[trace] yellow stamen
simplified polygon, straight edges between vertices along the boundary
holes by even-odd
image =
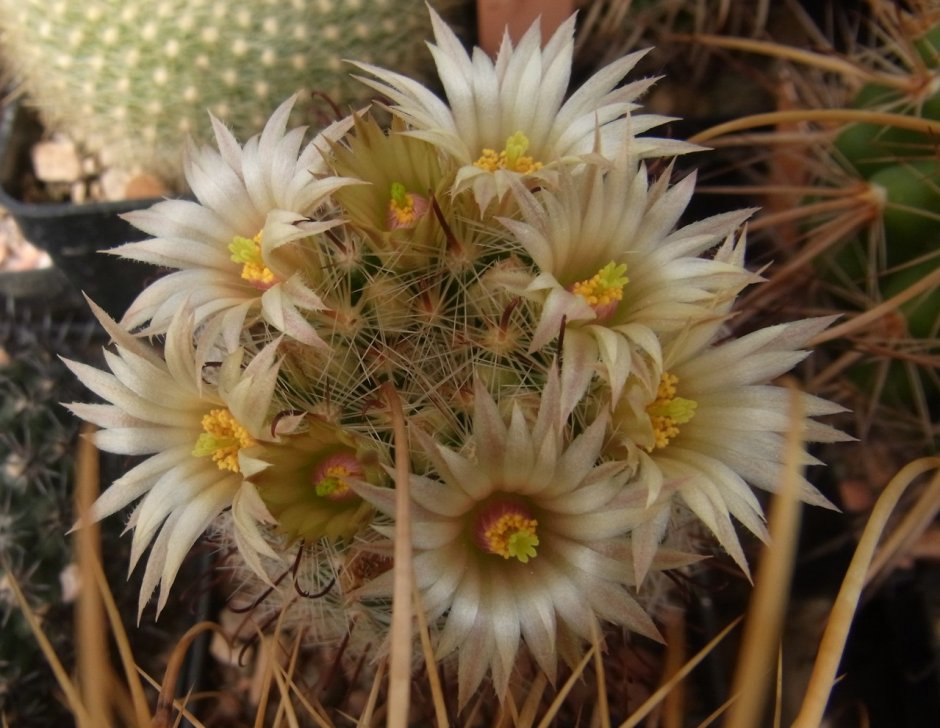
[[[537,555],[536,548],[540,543],[536,531],[538,522],[520,507],[505,503],[497,503],[482,514],[480,519],[477,540],[482,549],[488,553],[501,556],[505,559],[514,558],[525,564]]]
[[[255,445],[256,441],[251,436],[235,419],[227,409],[213,409],[203,417],[201,423],[204,431],[198,438],[192,454],[198,457],[210,455],[220,470],[228,470],[234,472],[239,472],[238,453],[241,449]]]
[[[686,424],[693,418],[697,405],[695,401],[676,396],[678,380],[676,376],[665,372],[661,377],[656,399],[645,409],[651,420],[655,441],[653,445],[647,448],[649,452],[666,447],[679,433],[679,425]]]
[[[426,213],[428,208],[428,200],[422,196],[407,192],[406,187],[401,183],[395,182],[390,185],[390,196],[387,215],[387,225],[390,230],[413,227]]]
[[[623,290],[629,280],[625,274],[627,267],[626,263],[616,264],[611,261],[590,278],[576,283],[571,288],[572,292],[582,297],[596,312],[598,319],[604,319],[613,314],[623,297]]]
[[[504,150],[498,152],[494,149],[484,148],[481,155],[473,165],[486,171],[495,172],[498,168],[525,174],[539,170],[543,166],[541,162],[535,161],[533,157],[524,155],[530,143],[528,138],[521,131],[517,131],[507,139]]]
[[[233,262],[242,264],[241,278],[255,286],[264,290],[277,283],[277,276],[264,264],[261,251],[262,231],[250,239],[236,235],[228,247]]]

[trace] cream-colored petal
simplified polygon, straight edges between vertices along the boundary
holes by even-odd
[[[137,428],[114,428],[96,431],[89,436],[98,448],[107,452],[125,455],[145,455],[181,446],[192,445],[195,441],[193,430],[189,429],[179,429],[168,427],[139,427]]]
[[[474,502],[462,489],[453,487],[425,478],[417,476],[411,476],[409,488],[414,501],[433,513],[450,518],[458,517],[466,513],[472,506]]]
[[[478,637],[465,641],[458,653],[458,709],[462,709],[476,692],[492,660],[495,650],[495,639],[491,630],[487,628],[487,617],[484,611],[479,611],[476,616],[476,621],[469,631]]]
[[[539,667],[545,674],[550,683],[554,684],[556,678],[558,658],[555,649],[556,620],[554,607],[549,593],[538,582],[534,574],[526,570],[519,570],[513,577],[518,583],[518,591],[525,595],[525,602],[519,610],[521,632],[526,645]]]
[[[479,572],[473,565],[469,565],[462,577],[453,598],[451,607],[442,630],[436,644],[435,653],[436,658],[440,660],[466,644],[475,641],[471,637],[473,627],[477,622],[481,605],[481,581]]]
[[[179,517],[172,525],[160,580],[160,594],[157,607],[158,613],[162,611],[169,596],[169,591],[185,556],[199,537],[203,534],[207,527],[223,508],[230,506],[239,484],[230,480],[223,480],[202,493],[198,498],[191,502],[185,510],[178,511]],[[164,530],[169,525],[165,523]]]
[[[518,594],[510,569],[494,568],[490,570],[489,581],[484,590],[483,602],[487,619],[494,638],[496,657],[501,668],[498,673],[494,668],[494,688],[498,696],[504,696],[508,687],[508,680],[514,666],[521,636],[520,611],[525,608],[525,604],[517,604]]]

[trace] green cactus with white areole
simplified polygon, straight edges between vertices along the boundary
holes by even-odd
[[[0,29],[10,71],[49,129],[64,132],[106,164],[156,175],[175,188],[181,186],[181,139],[206,129],[205,116],[208,109],[242,138],[258,131],[279,102],[299,89],[322,92],[344,108],[367,101],[372,92],[352,80],[343,59],[352,57],[414,74],[431,62],[422,42],[431,29],[423,0],[81,0],[0,0]]]

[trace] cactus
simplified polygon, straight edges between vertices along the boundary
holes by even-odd
[[[0,0],[0,27],[8,62],[49,129],[66,133],[108,165],[156,175],[172,186],[181,186],[180,142],[187,134],[204,131],[206,108],[244,137],[259,130],[279,101],[300,89],[323,92],[342,104],[360,103],[370,96],[366,88],[352,83],[342,59],[352,57],[415,73],[429,60],[419,42],[428,35],[429,21],[421,0],[279,0],[223,2],[204,0],[164,0],[160,2],[103,0],[85,2],[26,0]]]
[[[937,248],[940,237],[940,170],[934,134],[889,123],[883,124],[861,122],[847,125],[835,139],[833,155],[868,183],[873,199],[878,201],[875,221],[877,248],[860,238],[850,242],[829,258],[828,265],[831,273],[861,281],[869,270],[878,271],[875,299],[886,300],[904,291],[940,267]],[[927,19],[913,34],[909,47],[902,40],[879,49],[886,63],[891,62],[896,71],[862,87],[853,98],[850,106],[868,112],[884,112],[930,123],[940,122],[940,94],[937,90],[936,74],[940,64],[940,24]],[[936,377],[926,368],[918,375],[916,356],[907,363],[903,354],[879,375],[870,367],[862,367],[855,378],[865,389],[874,387],[884,401],[908,408],[925,397],[928,408],[940,391]],[[903,326],[902,337],[913,343],[906,346],[909,353],[917,354],[919,348],[927,351],[940,326],[940,306],[935,285],[898,307],[899,321]]]
[[[8,303],[0,322],[0,712],[11,726],[69,725],[71,718],[54,676],[14,597],[11,583],[14,578],[39,618],[58,658],[68,667],[75,659],[72,604],[81,585],[70,538],[64,535],[74,523],[73,483],[79,424],[59,402],[73,398],[81,390],[58,356],[91,356],[101,342],[99,330],[87,318],[55,317],[30,309],[20,310]],[[135,632],[133,641],[144,668],[156,673],[169,635],[181,634],[192,613],[188,608],[171,610],[170,621]],[[100,530],[104,553],[126,555],[130,545],[120,536],[124,526],[117,519]],[[124,564],[109,558],[103,567],[111,585],[136,584],[141,575],[127,575]],[[126,624],[132,622],[134,589],[115,589],[114,597]],[[122,458],[101,461],[104,478],[127,463]]]
[[[0,561],[3,571],[3,582],[0,586],[0,623],[3,627],[0,643],[0,710],[12,725],[45,725],[65,723],[65,706],[49,697],[54,691],[55,680],[13,599],[8,580],[15,577],[35,610],[48,623],[65,627],[48,630],[55,650],[67,661],[71,653],[69,590],[71,553],[70,542],[61,535],[72,523],[71,485],[73,464],[73,445],[78,427],[57,403],[62,394],[75,387],[53,351],[86,346],[90,327],[56,326],[47,319],[41,322],[21,321],[0,333],[4,356],[0,369]]]
[[[830,39],[807,15],[792,16],[779,10],[779,28],[797,20],[807,33],[804,41],[755,41],[736,37],[697,36],[705,46],[748,53],[748,65],[757,54],[795,65],[765,70],[764,86],[778,89],[777,131],[768,135],[773,144],[752,158],[753,169],[734,177],[730,190],[752,192],[766,211],[758,224],[765,229],[766,258],[786,262],[786,276],[765,291],[755,291],[749,302],[768,312],[781,305],[788,290],[794,303],[808,293],[823,293],[810,304],[811,310],[834,309],[854,315],[875,307],[917,285],[914,295],[856,332],[854,346],[827,376],[844,371],[854,383],[852,409],[878,421],[882,404],[895,420],[917,425],[927,442],[936,442],[930,422],[936,418],[940,381],[932,364],[940,322],[937,294],[940,176],[936,142],[940,108],[940,11],[920,2],[901,12],[894,3],[872,0],[855,35]],[[734,132],[771,124],[773,116],[762,115],[733,121]],[[721,133],[707,130],[692,140],[706,143],[730,130],[726,125]],[[737,184],[748,177],[762,181],[754,186]],[[821,44],[825,52],[807,52],[804,47]]]

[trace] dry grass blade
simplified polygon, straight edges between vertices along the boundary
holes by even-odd
[[[281,694],[281,699],[278,706],[278,711],[274,721],[275,726],[279,725],[284,716],[292,727],[300,725],[293,703],[293,697],[301,704],[319,728],[334,728],[333,724],[324,713],[318,701],[316,705],[309,700],[298,687],[293,678],[296,671],[302,643],[302,634],[296,634],[287,667],[283,670],[276,660],[268,661]],[[281,619],[279,619],[275,632],[276,636],[281,634]]]
[[[739,697],[739,695],[735,694],[729,698],[720,706],[702,721],[697,728],[707,728],[711,725],[718,719],[723,716],[736,701]]]
[[[263,728],[265,715],[270,697],[271,687],[274,679],[271,667],[276,658],[274,652],[270,647],[271,641],[276,641],[277,637],[265,636],[259,632],[258,643],[257,662],[255,666],[255,674],[261,673],[260,689],[257,695],[257,704],[254,728]]]
[[[12,590],[14,598],[22,612],[48,664],[65,696],[66,700],[79,728],[98,728],[92,722],[89,714],[82,702],[81,696],[55,652],[51,644],[42,629],[39,619],[28,603],[15,576],[7,564],[3,562],[3,568],[6,573],[8,586]]]
[[[783,700],[783,644],[781,643],[777,652],[776,671],[774,713],[773,728],[781,728],[782,722]]]
[[[290,699],[291,693],[303,707],[319,728],[334,728],[333,722],[324,714],[323,709],[309,700],[298,687],[291,677],[295,666],[292,661],[291,669],[284,670],[278,665],[274,665],[275,677],[278,681],[279,689],[283,686],[282,690],[283,702],[283,713],[287,714],[292,726],[297,723],[297,716]]]
[[[373,717],[377,703],[379,693],[385,674],[387,659],[382,659],[379,663],[368,698],[357,723],[357,728],[371,728]]]
[[[121,616],[110,589],[100,561],[93,562],[94,578],[108,617],[111,633],[116,644],[124,672],[125,681],[130,693],[134,714],[138,725],[148,725],[152,720],[143,687],[138,674],[137,668],[129,638],[121,620]]]
[[[802,122],[849,123],[865,123],[916,131],[934,138],[940,137],[940,123],[920,118],[891,113],[853,109],[806,109],[800,110],[770,112],[751,115],[713,126],[698,133],[688,139],[690,143],[701,144],[720,136],[758,127]]]
[[[525,701],[520,712],[516,728],[530,728],[534,723],[538,706],[541,700],[548,683],[548,678],[544,673],[538,672],[532,685],[529,686]]]
[[[870,585],[883,574],[889,571],[891,566],[906,554],[915,541],[920,538],[933,522],[940,508],[940,473],[937,473],[922,494],[876,553],[866,576],[866,586]]]
[[[598,696],[598,700],[595,710],[595,714],[600,720],[601,728],[610,728],[610,716],[607,691],[606,688],[606,682],[601,645],[603,638],[600,634],[596,622],[592,623],[592,637],[594,645],[594,658]],[[593,721],[591,725],[596,725]]]
[[[519,715],[518,709],[516,706],[514,697],[511,691],[507,691],[503,699],[499,704],[499,711],[493,724],[493,728],[511,728],[518,725]]]
[[[800,392],[791,385],[783,468],[769,521],[770,542],[764,547],[744,630],[732,690],[739,698],[731,708],[726,724],[727,728],[749,728],[760,724],[767,692],[769,675],[772,670],[788,596],[797,541],[800,510],[798,495],[802,469],[800,463],[802,452],[803,408]]]
[[[95,428],[85,423],[77,448],[75,505],[81,527],[73,533],[82,585],[87,585],[79,591],[75,620],[79,684],[84,704],[94,725],[104,727],[112,725],[109,698],[109,685],[114,679],[107,656],[107,635],[100,591],[95,586],[95,564],[100,562],[100,527],[86,518],[99,491],[100,467],[98,450],[88,437]]]
[[[426,668],[437,725],[444,728],[448,725],[447,711],[441,683],[431,643],[428,624],[418,590],[414,589],[413,595],[415,608],[418,624],[423,656],[424,656]]]
[[[477,718],[482,709],[484,701],[485,695],[481,692],[471,704],[469,710],[465,711],[464,725],[468,728],[478,725]]]
[[[81,592],[77,625],[80,665],[80,674],[102,676],[96,683],[98,691],[83,685],[85,700],[107,700],[103,675],[107,675],[113,689],[117,690],[126,687],[130,694],[130,709],[135,725],[143,726],[152,722],[144,689],[139,677],[130,642],[102,566],[100,548],[100,530],[96,524],[82,522],[97,494],[100,477],[98,449],[84,436],[79,442],[76,460],[76,509],[81,527],[76,530],[77,558],[81,575],[81,583],[90,586]],[[125,686],[115,684],[113,672],[109,664],[101,664],[102,650],[107,634],[101,614],[102,608],[107,617],[108,626],[116,644],[124,672]],[[100,705],[88,710],[99,721],[102,709]],[[92,428],[87,425],[82,428],[86,435]]]
[[[902,468],[889,483],[877,501],[860,539],[832,609],[820,646],[803,703],[792,728],[817,728],[820,724],[835,678],[855,612],[878,541],[892,512],[901,496],[913,480],[926,472],[940,468],[940,457],[918,459]]]
[[[179,716],[174,723],[174,728],[179,723],[181,718],[184,717],[196,728],[206,728],[206,726],[201,722],[187,709],[182,701],[174,699],[173,706],[179,711]],[[161,683],[142,670],[138,669],[138,672],[150,686],[159,691],[162,687]],[[147,723],[153,728],[157,724],[153,723]]]
[[[291,697],[291,687],[293,686],[292,675],[294,668],[293,662],[296,658],[297,650],[299,644],[295,639],[294,648],[291,652],[290,663],[286,669],[282,670],[277,662],[272,663],[271,667],[273,680],[277,683],[279,695],[274,718],[272,722],[273,727],[280,726],[285,719],[292,728],[297,728],[298,724],[296,712],[294,709]]]
[[[216,631],[227,639],[226,635],[219,625],[208,621],[203,621],[194,625],[186,631],[170,655],[163,679],[152,724],[153,728],[170,728],[172,710],[176,705],[174,694],[178,678],[189,648],[193,641],[202,633],[208,631]]]
[[[618,728],[634,728],[639,725],[654,708],[662,702],[672,689],[690,673],[741,621],[743,617],[738,617],[729,624],[676,672],[670,680],[662,685],[626,720]]]
[[[316,724],[322,728],[332,728],[329,723],[323,720],[319,714],[309,702],[303,700],[301,692],[297,690],[293,678],[300,646],[300,639],[295,639],[287,669],[283,669],[275,659],[269,660],[268,665],[279,690],[280,698],[273,725],[278,726],[284,718],[291,728],[300,728],[300,722],[293,706],[292,695],[295,694],[302,702]],[[279,644],[277,638],[280,633],[280,619],[275,634],[274,646],[270,649],[277,649]],[[259,715],[263,707],[259,706]]]
[[[687,655],[685,614],[682,610],[674,609],[665,621],[665,634],[667,646],[662,681],[666,682],[681,669],[686,660]],[[682,683],[677,683],[670,691],[663,702],[662,721],[663,728],[680,728],[684,725],[685,697]]]
[[[572,672],[572,673],[558,692],[542,719],[538,724],[538,728],[547,728],[553,720],[568,694],[597,650],[597,645],[594,643],[588,651]]]
[[[393,386],[387,383],[382,388],[390,409],[394,428],[396,509],[394,544],[394,570],[393,603],[390,640],[388,704],[387,725],[391,728],[406,728],[408,724],[411,671],[412,633],[412,595],[414,587],[411,542],[410,496],[409,486],[410,464],[405,419],[400,400]]]

